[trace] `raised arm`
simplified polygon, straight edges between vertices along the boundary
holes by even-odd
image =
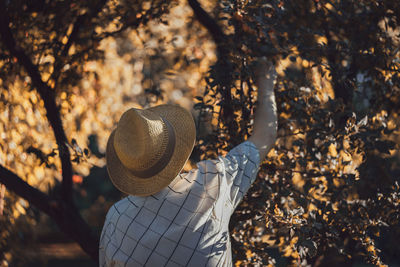
[[[258,148],[260,155],[260,159],[262,162],[275,142],[277,135],[277,115],[274,91],[274,86],[277,76],[274,65],[271,62],[263,61],[258,64],[256,72],[256,84],[258,88],[258,96],[253,128],[253,133],[249,140]]]

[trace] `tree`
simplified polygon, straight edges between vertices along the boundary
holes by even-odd
[[[119,2],[95,1],[82,3],[78,1],[67,2],[63,1],[0,1],[0,29],[1,37],[0,50],[2,70],[1,76],[3,91],[13,84],[18,77],[26,77],[26,90],[35,90],[41,98],[35,103],[38,107],[43,100],[46,118],[53,132],[57,148],[51,155],[45,153],[34,147],[30,148],[29,152],[34,153],[46,161],[48,157],[58,155],[60,162],[62,177],[61,185],[49,195],[33,187],[7,166],[0,166],[0,180],[5,186],[54,219],[61,230],[78,242],[81,246],[94,260],[98,260],[98,237],[94,235],[88,225],[82,218],[73,200],[73,177],[72,158],[70,148],[76,147],[73,141],[67,138],[63,125],[57,100],[63,92],[70,90],[79,80],[85,72],[82,63],[88,60],[102,60],[102,52],[98,48],[99,42],[104,38],[115,35],[130,27],[137,27],[142,24],[146,24],[150,19],[156,19],[169,10],[166,8],[173,5],[172,1],[167,4],[162,1]],[[3,107],[12,103],[2,103]]]
[[[280,78],[276,90],[279,113],[279,140],[260,170],[259,178],[231,220],[232,243],[237,263],[243,265],[255,263],[272,264],[278,260],[270,246],[275,243],[288,263],[322,265],[329,263],[365,261],[375,264],[394,262],[398,247],[393,245],[399,235],[399,155],[396,151],[399,91],[399,22],[400,6],[396,1],[304,0],[239,1],[203,2],[214,8],[207,12],[197,0],[188,0],[195,18],[209,33],[216,46],[217,59],[207,72],[204,94],[197,97],[195,108],[199,110],[198,127],[199,139],[192,157],[194,161],[222,154],[251,135],[251,120],[257,94],[252,75],[255,60],[265,55],[279,65]],[[62,100],[74,94],[83,75],[93,75],[84,66],[85,61],[103,61],[105,55],[99,45],[106,37],[121,37],[126,30],[144,27],[154,21],[169,24],[162,18],[177,1],[92,1],[87,3],[58,1],[10,1],[0,0],[0,50],[2,107],[17,109],[9,97],[16,83],[21,83],[32,106],[44,114],[53,132],[57,148],[46,151],[30,139],[17,140],[25,151],[35,156],[46,168],[46,174],[56,175],[61,168],[61,182],[46,193],[30,185],[28,167],[7,159],[0,168],[0,182],[56,221],[60,229],[76,240],[93,259],[97,261],[97,238],[81,216],[73,197],[74,168],[88,153],[64,132],[63,120],[68,114],[62,107]],[[161,99],[165,92],[151,84],[147,92]],[[204,119],[212,123],[211,132],[204,131]],[[11,143],[2,145],[2,149],[9,149]],[[192,22],[185,27],[194,27]]]

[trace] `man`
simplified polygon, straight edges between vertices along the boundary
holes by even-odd
[[[256,72],[256,80],[258,88],[258,105],[255,115],[252,136],[246,141],[232,149],[225,157],[198,162],[197,167],[188,173],[180,173],[192,150],[195,140],[195,125],[189,112],[177,106],[163,105],[143,110],[131,109],[123,114],[116,129],[111,133],[107,146],[106,156],[109,175],[115,187],[129,195],[111,207],[106,218],[100,240],[100,266],[232,266],[232,259],[228,226],[231,215],[255,179],[259,165],[275,142],[277,131],[277,118],[273,87],[276,77],[276,73],[273,64],[263,62]]]

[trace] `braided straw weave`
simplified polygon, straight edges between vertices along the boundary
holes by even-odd
[[[190,113],[181,107],[173,105],[162,105],[142,110],[133,108],[126,111],[121,117],[116,128],[111,134],[108,140],[106,152],[107,169],[111,180],[116,187],[121,191],[128,194],[139,196],[147,196],[156,193],[169,185],[172,180],[179,174],[185,164],[191,153],[194,145],[196,134],[194,121]]]

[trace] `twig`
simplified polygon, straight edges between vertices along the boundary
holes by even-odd
[[[5,190],[5,185],[0,183],[0,215],[3,215],[4,204]]]

